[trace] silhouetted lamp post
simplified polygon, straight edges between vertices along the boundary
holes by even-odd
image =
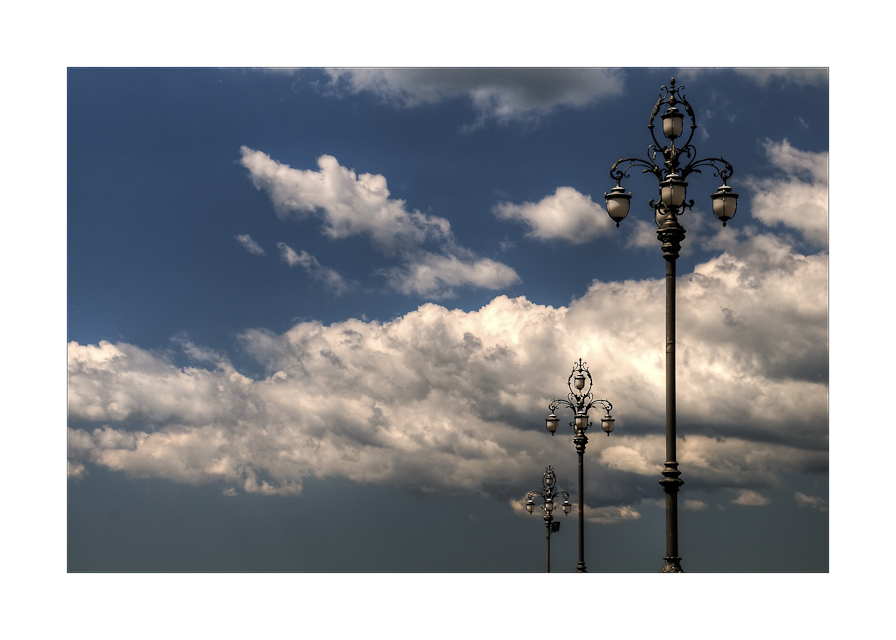
[[[621,159],[612,165],[610,173],[617,185],[605,195],[608,214],[619,225],[629,211],[631,193],[625,193],[621,181],[632,167],[644,168],[642,173],[653,173],[659,182],[659,201],[650,200],[648,204],[653,209],[658,238],[661,243],[666,266],[666,457],[661,483],[666,495],[666,554],[661,572],[682,572],[678,548],[677,494],[682,483],[676,457],[675,325],[676,279],[676,263],[685,231],[678,221],[685,208],[691,209],[695,201],[686,202],[687,177],[692,173],[700,173],[699,167],[711,166],[723,183],[711,197],[714,215],[725,225],[736,214],[737,196],[726,183],[733,173],[733,166],[721,157],[696,159],[696,149],[690,143],[697,128],[693,110],[681,92],[685,86],[676,87],[672,77],[669,88],[662,86],[663,93],[651,112],[648,128],[654,143],[648,147],[649,159],[629,158]],[[654,122],[660,110],[665,104],[667,109],[661,116],[664,136],[669,140],[669,146],[661,145],[654,136]],[[691,121],[688,139],[680,148],[675,142],[683,133],[684,114],[675,107],[681,104]],[[658,154],[664,158],[660,166],[656,161]],[[685,165],[680,164],[685,157],[691,160]]]
[[[564,500],[561,506],[564,513],[568,515],[571,509],[568,494],[564,491],[558,490],[556,486],[556,478],[552,466],[549,465],[544,472],[542,480],[542,490],[530,491],[526,497],[526,509],[530,515],[534,512],[535,505],[534,498],[541,497],[543,502],[542,508],[547,532],[546,533],[546,571],[550,573],[550,534],[559,530],[560,522],[553,522],[553,511],[557,504],[557,497],[562,496]]]
[[[547,429],[553,436],[559,424],[559,419],[554,412],[559,406],[566,406],[574,412],[574,421],[570,423],[574,430],[574,442],[578,456],[578,487],[579,509],[578,532],[579,556],[577,572],[587,572],[584,557],[584,520],[583,457],[588,440],[585,434],[588,427],[592,425],[588,412],[597,405],[605,410],[605,415],[600,419],[602,428],[609,435],[613,431],[615,419],[610,415],[612,406],[608,400],[595,400],[591,392],[592,380],[589,370],[581,358],[575,364],[568,381],[570,392],[566,399],[554,399],[549,406],[551,413],[546,420]]]

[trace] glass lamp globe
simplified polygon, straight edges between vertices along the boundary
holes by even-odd
[[[556,415],[552,413],[546,420],[546,427],[549,432],[553,435],[556,431],[559,423],[559,419]]]
[[[620,222],[627,216],[630,206],[630,201],[632,196],[631,192],[626,193],[622,187],[618,185],[612,189],[610,193],[605,193],[605,198],[607,205],[607,212],[611,219],[615,221],[618,228]]]
[[[687,183],[680,179],[678,175],[673,173],[668,175],[666,179],[660,183],[661,193],[661,200],[666,207],[678,207],[682,205],[685,200],[686,194]]]
[[[608,436],[613,431],[614,427],[615,420],[608,412],[601,420],[602,429],[606,432]]]
[[[673,140],[681,135],[683,127],[683,114],[672,105],[662,116],[663,126],[663,133],[668,139]]]
[[[713,204],[713,211],[716,217],[723,222],[723,226],[726,226],[728,220],[734,217],[736,210],[738,195],[731,192],[731,186],[723,185],[718,188],[718,191],[711,196]]]

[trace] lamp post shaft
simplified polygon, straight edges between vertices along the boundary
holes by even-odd
[[[678,554],[678,491],[683,482],[679,477],[676,447],[676,363],[675,355],[676,335],[676,264],[685,231],[677,222],[658,231],[658,237],[663,243],[664,256],[666,260],[666,457],[661,484],[666,494],[666,554],[661,572],[683,572]]]
[[[579,557],[577,565],[577,572],[587,572],[584,557],[584,499],[583,470],[584,466],[583,461],[586,438],[584,434],[577,434],[576,441],[578,453],[578,497],[579,501],[578,512],[578,551]],[[579,435],[581,435],[583,442],[579,444]]]
[[[550,548],[551,526],[551,519],[548,517],[546,517],[546,557],[546,572],[550,573]]]

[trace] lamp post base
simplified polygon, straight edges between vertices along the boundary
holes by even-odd
[[[580,561],[577,565],[577,572],[587,572],[587,570],[584,562]]]
[[[664,565],[660,572],[663,573],[682,573],[684,572],[680,565],[680,557],[664,557]]]

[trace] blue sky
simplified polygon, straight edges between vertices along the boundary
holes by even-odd
[[[712,217],[709,196],[720,182],[707,171],[688,180],[695,207],[681,219],[688,232],[679,264],[678,373],[681,556],[685,570],[696,572],[827,572],[829,541],[827,280],[828,84],[826,70],[592,69],[304,70],[71,68],[68,72],[68,571],[537,572],[544,566],[543,525],[520,508],[549,463],[574,495],[575,454],[569,427],[550,438],[543,425],[550,399],[565,396],[568,371],[580,356],[590,365],[597,395],[611,400],[619,421],[611,438],[592,436],[586,455],[586,561],[591,572],[657,572],[664,552],[663,494],[658,484],[663,457],[663,261],[646,202],[657,194],[653,178],[634,173],[624,184],[634,194],[631,213],[618,230],[606,215],[602,194],[614,186],[608,169],[619,157],[646,156],[649,110],[673,75],[696,111],[698,157],[723,155],[736,169],[729,183],[740,196],[737,216],[724,228]],[[554,572],[576,570],[575,513],[552,541]]]

